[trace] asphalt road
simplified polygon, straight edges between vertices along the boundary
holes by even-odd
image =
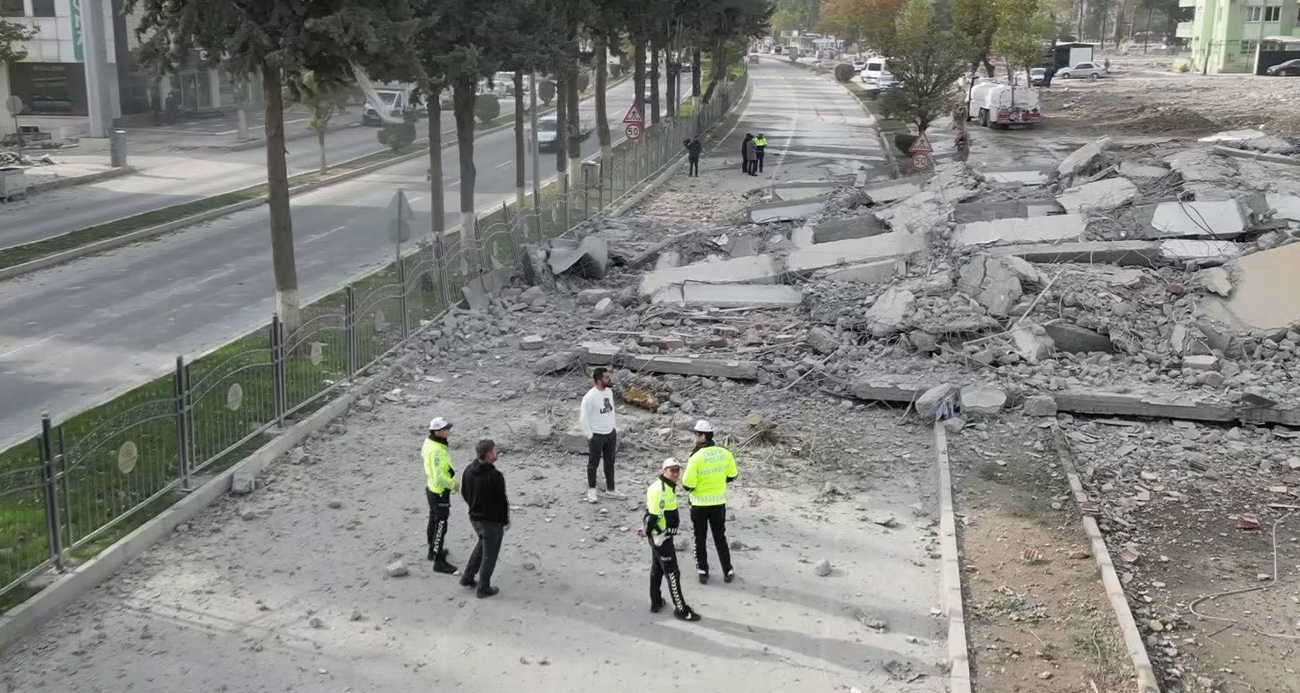
[[[59,421],[166,372],[178,354],[197,355],[267,322],[273,311],[273,288],[265,209],[260,207],[150,241],[0,283],[0,423],[0,450],[38,430],[41,411],[48,411]],[[292,199],[300,293],[306,303],[388,262],[394,252],[383,231],[384,210],[397,189],[405,190],[416,214],[414,229],[430,229],[426,158],[420,158]],[[476,206],[485,212],[514,196],[514,133],[509,129],[476,140]],[[447,228],[459,224],[458,147],[443,150]],[[610,89],[610,120],[620,122],[633,92],[629,82]],[[554,154],[541,156],[544,178],[554,174]],[[586,101],[581,108],[583,120],[594,122],[594,102]],[[583,155],[596,153],[595,133],[584,144]],[[622,127],[611,127],[614,137],[621,139]]]
[[[264,148],[234,151],[197,147],[164,155],[135,157],[131,160],[143,168],[140,173],[100,182],[33,195],[27,200],[0,205],[0,248],[51,238],[94,225],[263,183],[266,173]],[[354,127],[328,133],[326,143],[328,162],[339,162],[383,151],[377,139],[379,129],[374,127]],[[286,145],[290,175],[313,172],[319,168],[319,149],[314,137],[290,141]],[[622,83],[609,90],[610,106],[631,100],[631,83]],[[443,113],[443,133],[454,132],[454,119],[450,113]],[[513,100],[502,100],[503,113],[513,113]],[[421,137],[427,132],[427,120],[416,125]],[[193,134],[192,140],[198,145],[209,137]],[[352,120],[357,118],[354,110],[338,118]],[[175,134],[181,143],[185,142],[183,134]]]

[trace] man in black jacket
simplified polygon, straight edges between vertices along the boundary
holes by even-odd
[[[469,559],[460,581],[461,586],[477,588],[477,597],[484,598],[495,596],[500,590],[490,584],[506,529],[509,525],[509,508],[504,477],[495,465],[498,456],[495,444],[491,439],[478,441],[476,448],[476,460],[463,472],[461,484],[462,495],[467,505],[469,517],[478,541]]]

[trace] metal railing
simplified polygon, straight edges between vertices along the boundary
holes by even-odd
[[[567,192],[551,184],[521,209],[511,203],[480,216],[471,235],[454,231],[395,256],[391,264],[302,309],[298,325],[289,331],[277,315],[263,328],[193,361],[177,356],[174,373],[57,424],[43,414],[39,433],[29,441],[0,454],[0,598],[17,592],[30,578],[50,568],[62,572],[79,556],[91,555],[166,507],[219,467],[236,461],[261,443],[264,433],[312,410],[404,344],[462,300],[461,288],[484,271],[515,265],[526,245],[559,237],[623,199],[682,153],[683,139],[712,127],[743,94],[748,78],[744,73],[695,113],[646,128],[640,141],[621,143],[607,160],[591,157]]]

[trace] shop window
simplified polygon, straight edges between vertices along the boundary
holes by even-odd
[[[83,66],[79,63],[15,63],[8,66],[10,77],[10,92],[20,97],[24,104],[23,115],[87,116],[86,92]]]

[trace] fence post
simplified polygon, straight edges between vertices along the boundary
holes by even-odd
[[[399,288],[399,307],[402,317],[402,329],[401,331],[403,343],[409,337],[410,329],[408,311],[408,302],[406,276],[406,272],[404,258],[399,254],[396,260]]]
[[[189,412],[186,405],[188,387],[187,378],[187,370],[182,356],[177,356],[176,361],[176,370],[174,376],[174,390],[176,417],[178,460],[178,470],[182,485],[182,490],[188,491],[191,487],[190,481],[192,462],[189,458],[189,446],[187,441],[189,431],[187,423]]]
[[[581,187],[583,192],[583,220],[590,219],[589,181],[589,171],[587,166],[581,164],[580,169],[582,172],[582,183]]]
[[[54,461],[52,427],[48,413],[42,413],[42,433],[40,443],[42,470],[42,482],[50,557],[54,560],[56,569],[62,573],[65,569],[60,528],[57,486],[58,480]]]
[[[345,288],[345,303],[344,307],[346,368],[348,380],[354,379],[357,371],[357,348],[355,322],[355,295],[353,286],[349,284]]]
[[[284,370],[284,356],[283,352],[282,327],[278,315],[273,315],[270,327],[270,332],[272,359],[273,399],[274,415],[278,426],[283,428],[285,423]]]
[[[604,161],[603,156],[598,163],[598,181],[598,204],[597,206],[598,210],[604,210],[604,204],[603,185],[604,181]]]

